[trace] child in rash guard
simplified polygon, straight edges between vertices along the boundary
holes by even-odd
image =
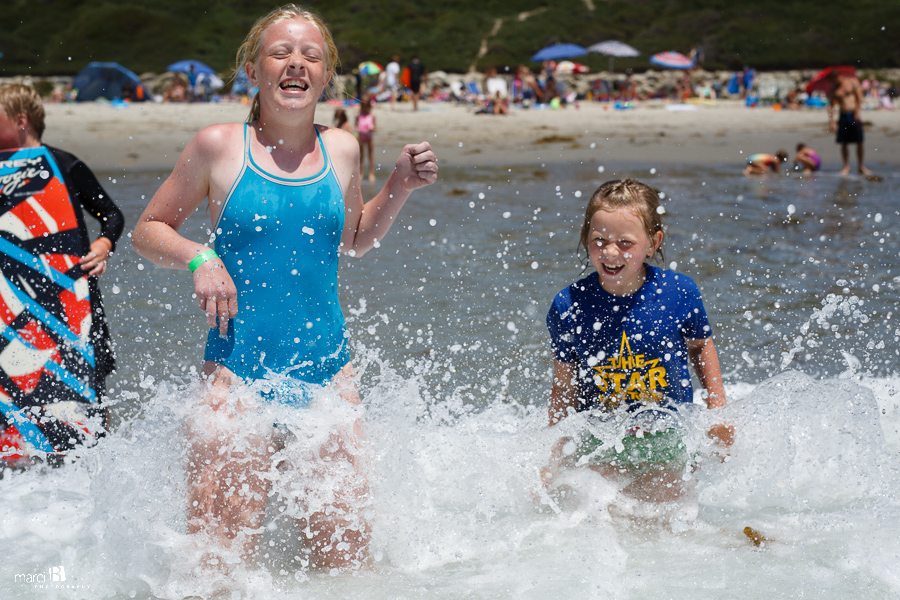
[[[708,409],[726,405],[725,393],[711,329],[697,285],[688,276],[646,264],[658,255],[661,260],[664,234],[658,193],[636,180],[607,181],[593,194],[587,206],[580,241],[594,270],[586,277],[564,288],[555,298],[546,318],[555,362],[553,385],[549,406],[549,422],[552,427],[575,412],[589,411],[601,421],[625,417],[628,425],[621,440],[603,440],[584,434],[577,443],[566,437],[557,444],[551,464],[541,475],[548,486],[562,467],[586,456],[590,467],[610,477],[628,476],[629,482],[624,491],[638,498],[656,501],[672,500],[680,494],[682,476],[690,461],[680,429],[669,419],[658,416],[677,414],[679,406],[694,402],[689,367],[693,368],[705,391]],[[732,443],[734,431],[730,425],[714,425],[708,435],[725,447]]]

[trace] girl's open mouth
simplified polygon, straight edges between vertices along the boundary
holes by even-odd
[[[280,84],[280,88],[284,90],[299,91],[306,91],[309,87],[308,83],[301,80],[290,79],[284,81]]]
[[[610,275],[617,275],[624,267],[624,265],[614,266],[607,265],[602,263],[603,270],[605,274]]]

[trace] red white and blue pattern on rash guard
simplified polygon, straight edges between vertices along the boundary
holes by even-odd
[[[0,152],[0,462],[20,458],[26,446],[43,453],[63,453],[92,436],[85,417],[98,399],[94,386],[95,358],[90,336],[92,315],[90,285],[78,262],[87,251],[70,195],[56,162],[48,147],[41,147]]]

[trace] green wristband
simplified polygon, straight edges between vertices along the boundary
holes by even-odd
[[[218,257],[214,250],[210,249],[203,252],[190,261],[188,264],[189,269],[192,273],[204,263],[208,261]]]

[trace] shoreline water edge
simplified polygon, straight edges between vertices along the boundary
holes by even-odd
[[[376,138],[376,164],[384,150],[390,154],[407,139],[426,138],[440,153],[442,167],[525,165],[568,162],[643,162],[664,164],[731,165],[742,169],[748,156],[758,152],[773,153],[781,147],[791,153],[800,141],[816,148],[823,159],[823,171],[840,170],[840,157],[833,133],[829,132],[825,109],[774,110],[770,107],[748,107],[738,100],[720,100],[713,104],[675,104],[665,101],[644,101],[627,110],[617,110],[612,103],[580,101],[558,111],[547,108],[513,109],[509,115],[479,115],[472,106],[447,102],[421,103],[419,112],[412,112],[410,103],[399,103],[393,112],[386,103],[375,105],[379,128]],[[187,142],[201,129],[209,124],[245,121],[248,106],[235,102],[178,104],[146,103],[123,105],[98,102],[47,104],[46,143],[67,148],[99,171],[171,169]],[[864,112],[867,164],[877,172],[900,166],[900,111],[870,110]],[[330,124],[335,107],[323,104],[317,118],[321,124]]]

